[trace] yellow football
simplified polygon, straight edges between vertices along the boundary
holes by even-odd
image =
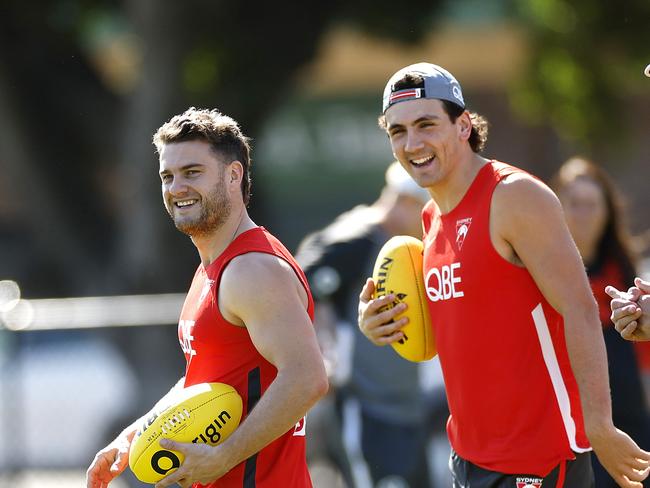
[[[406,236],[395,236],[388,240],[381,249],[377,257],[373,272],[373,280],[375,284],[374,299],[393,293],[397,299],[386,308],[391,308],[402,302],[407,304],[407,309],[395,318],[408,317],[409,322],[401,329],[404,335],[403,339],[391,344],[397,353],[409,361],[418,362],[428,360],[434,357],[437,352],[432,328],[423,275],[423,243],[414,237]]]
[[[136,433],[131,445],[129,456],[129,466],[139,480],[146,483],[155,483],[178,468],[184,460],[184,455],[177,451],[163,449],[159,443],[160,439],[167,438],[178,442],[199,443],[217,445],[227,438],[238,426],[242,415],[242,399],[233,387],[222,383],[201,383],[180,390],[145,420]]]

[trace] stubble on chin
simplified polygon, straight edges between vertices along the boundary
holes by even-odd
[[[222,227],[230,215],[231,211],[231,203],[222,195],[212,194],[202,206],[201,211],[199,216],[194,218],[176,218],[173,213],[168,211],[177,229],[190,237],[202,237],[213,233]]]

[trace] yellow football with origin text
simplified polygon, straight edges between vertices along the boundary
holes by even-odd
[[[431,323],[423,274],[423,242],[411,236],[395,236],[388,240],[381,249],[376,260],[372,277],[375,284],[374,299],[390,294],[394,294],[396,298],[394,302],[386,307],[391,308],[400,303],[406,303],[407,309],[395,318],[408,317],[409,321],[402,329],[404,336],[400,341],[390,344],[399,355],[410,361],[417,362],[429,360],[436,355],[436,345]]]

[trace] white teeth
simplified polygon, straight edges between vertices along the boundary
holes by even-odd
[[[411,160],[412,163],[416,165],[420,165],[428,162],[430,161],[435,157],[432,155],[428,156],[427,156],[420,159],[415,159]]]
[[[196,200],[187,200],[185,201],[180,201],[176,202],[176,205],[179,207],[185,207],[193,204],[196,203]]]

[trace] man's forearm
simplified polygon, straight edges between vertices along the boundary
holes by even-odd
[[[220,455],[227,456],[227,463],[231,468],[258,452],[273,441],[294,427],[298,422],[326,391],[326,382],[320,381],[304,371],[297,372],[289,371],[285,372],[279,371],[275,379],[262,396],[257,404],[245,420],[221,446]]]
[[[580,394],[587,436],[595,435],[603,428],[611,427],[612,421],[611,399],[606,351],[602,331],[598,317],[594,311],[588,310],[572,310],[564,315],[565,329],[565,338],[573,372],[577,382]]]

